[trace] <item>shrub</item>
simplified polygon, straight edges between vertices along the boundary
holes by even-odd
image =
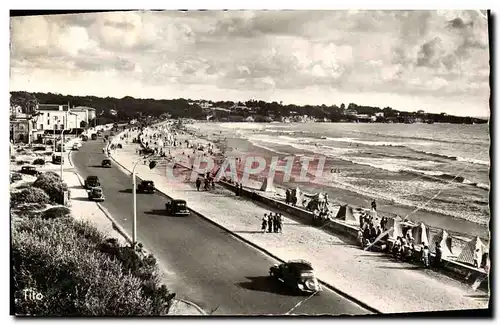
[[[68,191],[68,187],[66,183],[62,182],[60,176],[52,172],[46,172],[41,175],[37,178],[33,184],[34,187],[37,187],[45,191],[49,196],[51,201],[55,203],[62,204],[64,203],[64,191]]]
[[[30,164],[29,163],[29,161],[21,160],[17,160],[16,163],[18,165]]]
[[[50,202],[49,194],[48,196],[41,188],[31,187],[18,192],[12,193],[11,196],[11,205],[18,205],[24,203],[29,203],[46,204]]]
[[[12,244],[13,287],[18,295],[26,288],[31,288],[43,294],[43,299],[39,301],[35,300],[15,299],[15,311],[18,315],[57,316],[125,316],[148,315],[166,315],[170,307],[174,294],[170,294],[167,289],[154,279],[150,281],[143,281],[132,274],[124,271],[122,262],[96,250],[95,240],[81,235],[80,231],[84,229],[88,230],[93,227],[86,223],[67,218],[54,220],[30,219],[13,219]],[[95,229],[89,232],[99,233]]]
[[[71,211],[69,208],[62,206],[58,207],[53,207],[46,210],[42,213],[42,218],[45,219],[58,219],[67,217],[71,215]]]
[[[41,158],[38,158],[34,160],[33,164],[36,165],[45,165],[45,160]]]

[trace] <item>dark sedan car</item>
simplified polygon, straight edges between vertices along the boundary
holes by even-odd
[[[142,193],[154,193],[155,191],[155,185],[153,181],[147,180],[143,180],[139,185],[138,183],[137,192]]]
[[[98,187],[101,185],[97,176],[88,176],[86,180],[84,182],[84,187],[89,190],[94,187]]]
[[[101,165],[104,168],[111,168],[112,166],[111,160],[107,158],[105,159],[103,159]]]
[[[290,290],[295,293],[314,293],[322,290],[322,288],[315,276],[313,267],[310,263],[304,260],[292,260],[285,263],[273,265],[269,271],[270,276],[284,284]]]
[[[43,173],[39,171],[33,166],[23,166],[19,172],[19,173],[24,174],[30,175],[33,176],[38,176],[42,174]]]
[[[188,216],[190,213],[187,207],[187,204],[185,200],[182,200],[176,199],[171,201],[170,201],[165,204],[167,215],[172,216]]]

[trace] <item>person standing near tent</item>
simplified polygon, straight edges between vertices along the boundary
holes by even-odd
[[[438,241],[437,243],[436,241],[435,246],[435,254],[434,263],[434,267],[438,268],[441,266],[442,258],[442,252],[441,247]]]
[[[481,264],[481,258],[480,249],[478,248],[477,247],[474,253],[474,267],[479,268]]]
[[[429,256],[430,254],[429,249],[427,245],[425,245],[422,250],[422,261],[424,265],[424,267],[428,268],[429,266]]]

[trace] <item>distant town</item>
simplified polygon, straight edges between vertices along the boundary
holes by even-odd
[[[137,99],[129,96],[121,98],[86,96],[75,96],[47,93],[10,92],[10,127],[11,139],[22,142],[28,142],[32,139],[41,139],[44,135],[57,133],[64,129],[70,132],[80,132],[88,126],[105,124],[113,122],[134,122],[143,120],[148,117],[161,117],[182,118],[218,122],[268,122],[297,123],[332,122],[371,123],[429,123],[479,124],[488,123],[487,119],[471,117],[452,116],[445,113],[427,113],[422,110],[414,112],[400,111],[387,107],[364,106],[351,103],[347,105],[309,105],[301,106],[278,103],[252,100],[244,102],[179,99],[164,100],[150,99]]]

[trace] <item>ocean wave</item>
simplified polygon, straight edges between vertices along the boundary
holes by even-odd
[[[290,154],[286,152],[282,152],[280,151],[269,147],[257,142],[258,141],[254,141],[253,140],[252,145],[262,148],[262,149],[270,151],[280,155],[284,155],[286,156],[290,155]]]
[[[426,151],[416,149],[408,148],[411,150],[417,153],[423,154],[434,157],[449,160],[464,162],[481,165],[489,166],[491,162],[487,161],[478,159],[461,157],[459,156],[450,155],[442,154]]]
[[[489,139],[474,139],[471,141],[450,140],[442,139],[437,139],[432,137],[418,136],[406,136],[399,134],[384,134],[369,132],[362,132],[361,130],[360,134],[361,133],[372,136],[379,136],[395,138],[408,139],[423,141],[427,141],[443,143],[461,144],[474,145],[480,145],[489,144]]]
[[[371,146],[393,147],[408,147],[408,145],[416,144],[418,143],[399,142],[377,141],[368,141],[360,140],[352,138],[338,138],[326,137],[326,140],[339,142],[352,143],[361,144]]]

